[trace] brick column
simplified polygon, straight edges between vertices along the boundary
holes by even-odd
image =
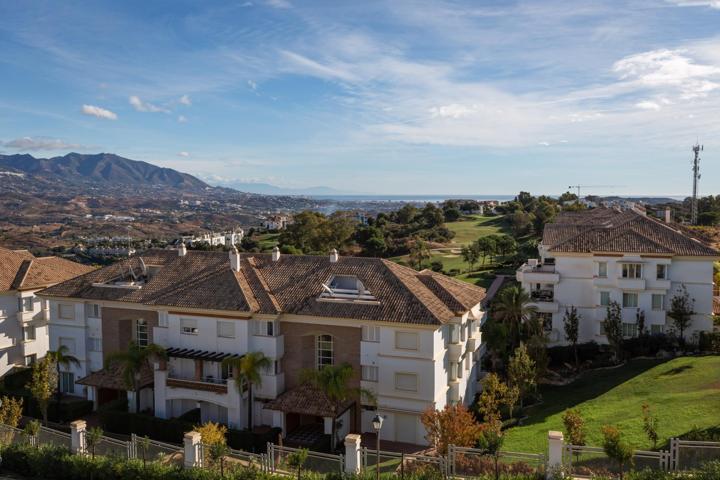
[[[345,443],[345,473],[350,474],[359,474],[361,471],[361,435],[357,434],[348,434],[345,438],[344,445]]]
[[[201,437],[200,433],[196,431],[186,432],[184,436],[184,465],[186,468],[193,467],[202,467]]]

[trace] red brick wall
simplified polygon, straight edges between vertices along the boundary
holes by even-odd
[[[127,349],[130,342],[134,339],[135,333],[135,321],[139,319],[143,319],[148,322],[148,328],[149,342],[153,343],[153,327],[158,326],[158,312],[130,309],[125,309],[104,307],[102,310],[102,341],[103,355],[106,356],[111,353]]]

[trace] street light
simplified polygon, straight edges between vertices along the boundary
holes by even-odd
[[[374,429],[376,433],[376,480],[379,480],[380,476],[380,431],[382,427],[383,421],[383,417],[377,413],[372,420],[373,429]]]

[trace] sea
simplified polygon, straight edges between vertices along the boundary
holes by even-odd
[[[416,195],[310,195],[311,198],[322,200],[328,200],[342,202],[437,202],[441,202],[452,199],[470,199],[480,201],[506,201],[514,199],[516,195],[426,195],[418,194]]]

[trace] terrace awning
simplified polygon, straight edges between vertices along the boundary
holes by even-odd
[[[172,347],[165,350],[167,357],[209,361],[216,362],[221,362],[226,359],[231,358],[241,358],[243,355],[220,352],[215,352],[193,349]]]

